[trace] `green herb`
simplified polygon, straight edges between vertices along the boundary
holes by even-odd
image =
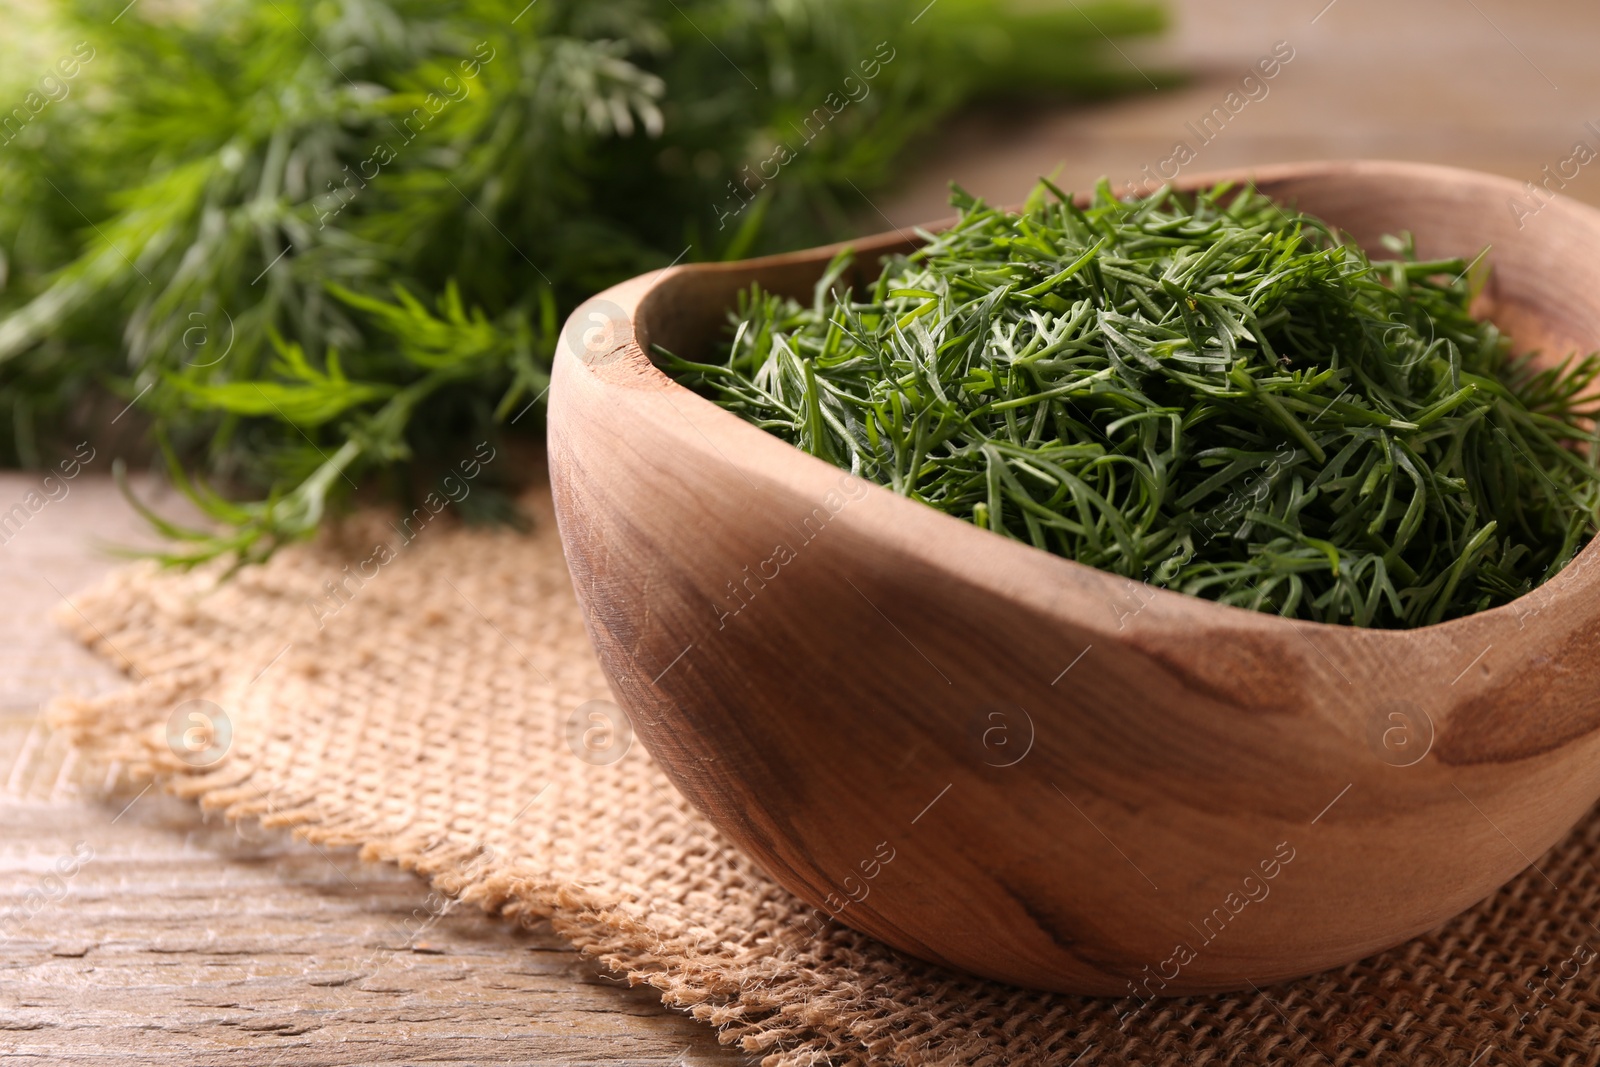
[[[741,299],[725,361],[708,365],[665,356],[682,380],[801,449],[976,525],[1098,568],[1234,605],[1308,619],[1384,628],[1429,624],[1507,602],[1555,574],[1592,535],[1600,510],[1592,402],[1581,399],[1600,373],[1600,354],[1537,370],[1491,325],[1470,315],[1476,275],[1465,261],[1416,262],[1407,236],[1385,242],[1400,258],[1376,263],[1316,219],[1281,208],[1254,190],[1219,187],[1189,199],[1166,189],[1142,200],[1119,201],[1103,181],[1085,210],[1045,182],[1020,215],[992,209],[956,190],[960,221],[911,255],[891,261],[868,295],[837,291],[848,253],[832,264],[809,307],[754,289]]]
[[[264,499],[234,504],[196,484],[190,490],[221,531],[166,530],[182,541],[169,559],[191,563],[229,552],[251,560],[313,530],[357,484],[404,496],[507,425],[535,433],[559,322],[580,300],[606,285],[671,262],[814,244],[872,210],[863,195],[883,184],[903,146],[956,105],[978,96],[1042,89],[1101,94],[1146,84],[1103,37],[1156,31],[1163,19],[1149,3],[1108,0],[1045,10],[997,0],[481,0],[228,0],[191,6],[74,0],[23,56],[0,44],[0,460],[31,463],[111,424],[128,402],[153,421],[186,485],[192,472]]]

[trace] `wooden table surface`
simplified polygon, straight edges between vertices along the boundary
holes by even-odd
[[[116,785],[116,774],[86,766],[37,722],[40,706],[57,692],[94,693],[120,683],[114,673],[56,630],[46,616],[68,594],[115,564],[96,545],[146,536],[106,477],[89,472],[0,549],[0,896],[0,1058],[20,1063],[308,1065],[362,1063],[724,1064],[744,1062],[705,1029],[596,970],[546,930],[521,930],[463,908],[446,913],[415,945],[387,947],[384,932],[425,897],[419,879],[274,834],[204,820],[190,804]],[[1128,62],[1148,70],[1175,64],[1200,74],[1187,85],[1100,107],[981,111],[949,125],[903,189],[870,205],[898,226],[941,216],[950,177],[999,202],[1017,202],[1037,175],[1060,167],[1063,185],[1079,186],[1103,173],[1127,179],[1169,157],[1180,138],[1199,148],[1189,171],[1294,159],[1376,156],[1456,163],[1534,181],[1570,156],[1576,140],[1600,148],[1600,68],[1590,53],[1600,38],[1600,6],[1563,0],[1170,0],[1178,26],[1162,48],[1129,50]],[[1263,98],[1249,103],[1203,146],[1190,130],[1278,40],[1295,49]],[[31,475],[0,474],[0,512],[38,483]],[[1600,203],[1600,165],[1590,165],[1565,192]],[[49,872],[74,850],[94,856],[59,890]]]

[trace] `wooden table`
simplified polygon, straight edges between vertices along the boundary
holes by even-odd
[[[417,878],[256,830],[205,821],[193,807],[165,796],[110,787],[105,770],[86,767],[36,722],[40,705],[59,690],[92,693],[120,683],[117,676],[46,622],[47,612],[113,564],[94,545],[144,536],[106,478],[87,473],[0,549],[0,886],[0,915],[43,886],[55,862],[87,846],[95,855],[66,885],[65,896],[0,929],[0,1056],[19,1063],[310,1065],[366,1062],[712,1064],[742,1062],[705,1029],[594,969],[546,930],[522,931],[464,908],[447,913],[416,945],[387,947],[384,933],[426,895]],[[1002,203],[1021,199],[1034,177],[1064,162],[1059,180],[1077,187],[1103,173],[1130,178],[1170,156],[1176,139],[1197,140],[1185,127],[1221,103],[1251,65],[1281,40],[1296,50],[1263,99],[1250,103],[1198,152],[1192,170],[1292,159],[1379,156],[1456,163],[1532,180],[1570,155],[1575,140],[1600,141],[1583,123],[1600,119],[1600,68],[1589,53],[1600,36],[1600,8],[1572,0],[1170,0],[1179,24],[1164,50],[1129,50],[1128,61],[1147,70],[1177,64],[1201,74],[1189,85],[1099,107],[980,111],[949,126],[902,190],[871,205],[897,225],[942,216],[948,178]],[[37,483],[30,475],[0,474],[0,512]],[[1600,203],[1600,164],[1592,164],[1565,191]]]

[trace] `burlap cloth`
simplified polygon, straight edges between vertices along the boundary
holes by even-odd
[[[396,530],[372,515],[219,584],[216,573],[177,574],[136,563],[76,597],[61,622],[135,677],[128,689],[91,701],[61,701],[54,720],[90,751],[133,761],[205,807],[295,830],[322,845],[352,845],[430,877],[438,888],[515,920],[547,919],[571,942],[769,1064],[1368,1064],[1600,1064],[1600,880],[1590,862],[1600,839],[1600,819],[1591,818],[1502,892],[1428,936],[1335,973],[1234,995],[1163,1000],[1134,1013],[1135,1002],[1040,994],[947,972],[903,957],[838,924],[813,937],[806,908],[731,847],[677,795],[639,744],[611,764],[572,744],[574,709],[609,693],[584,634],[544,489],[525,501],[537,521],[533,534],[456,526],[446,513],[429,522],[406,547]],[[223,760],[200,772],[175,757],[168,730],[175,708],[198,698],[224,709],[233,737]],[[330,598],[327,582],[343,582],[346,604]],[[393,559],[373,563],[377,544],[390,545]]]

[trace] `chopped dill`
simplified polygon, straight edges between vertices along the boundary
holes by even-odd
[[[894,258],[861,299],[838,285],[850,254],[830,265],[809,307],[755,288],[741,297],[722,362],[707,365],[662,354],[681,381],[805,451],[977,526],[1104,570],[1236,606],[1311,620],[1371,627],[1422,626],[1504,604],[1551,577],[1588,541],[1600,513],[1591,386],[1600,370],[1600,353],[1539,369],[1469,309],[1483,276],[1463,260],[1417,261],[1408,235],[1385,239],[1396,259],[1376,262],[1320,221],[1277,205],[1254,189],[1221,186],[1191,197],[1165,189],[1145,199],[1118,200],[1104,181],[1084,209],[1046,181],[1019,214],[994,209],[956,189],[959,221],[911,255]]]

